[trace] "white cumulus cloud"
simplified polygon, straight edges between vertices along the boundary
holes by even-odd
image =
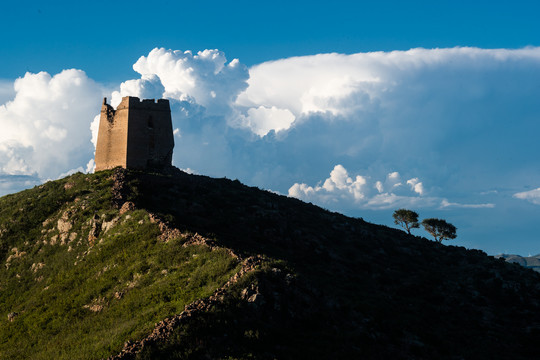
[[[368,209],[387,209],[397,207],[405,207],[432,206],[438,201],[434,198],[421,197],[414,188],[410,191],[400,188],[400,176],[398,172],[392,172],[388,174],[384,183],[380,180],[373,183],[369,177],[360,175],[350,176],[348,172],[343,166],[338,164],[334,168],[330,173],[330,176],[320,185],[310,186],[304,183],[296,183],[288,189],[289,196],[337,209],[349,209],[354,207]],[[418,182],[417,177],[408,181]],[[377,192],[372,191],[375,188]]]
[[[267,108],[263,106],[259,106],[258,108],[251,108],[247,111],[248,115],[246,118],[246,122],[245,126],[249,127],[253,132],[260,136],[264,136],[271,130],[278,132],[289,128],[292,123],[295,119],[295,117],[288,109],[279,109],[274,106]]]
[[[184,101],[191,99],[206,109],[208,115],[227,115],[231,108],[231,104],[235,101],[238,94],[247,87],[248,69],[235,58],[228,63],[224,53],[218,50],[208,50],[200,51],[195,55],[190,51],[175,51],[162,48],[155,48],[146,56],[141,56],[133,66],[134,70],[141,74],[143,79],[158,77],[164,88],[164,95],[169,98]]]
[[[297,119],[308,119],[312,113],[327,114],[327,120],[339,119],[357,123],[370,122],[374,113],[378,119],[368,127],[369,132],[362,136],[378,136],[373,130],[382,130],[386,143],[400,143],[399,137],[417,140],[411,149],[420,148],[425,151],[436,145],[452,122],[463,129],[471,128],[468,118],[459,113],[459,107],[452,108],[453,100],[471,110],[471,114],[476,113],[475,123],[489,123],[491,110],[476,111],[491,96],[503,98],[525,92],[532,85],[531,81],[525,82],[520,90],[518,79],[524,77],[527,68],[537,71],[540,60],[540,48],[528,48],[513,50],[457,47],[444,49],[414,49],[403,51],[361,53],[349,55],[335,53],[296,57],[261,63],[250,68],[249,86],[238,98],[236,102],[239,106],[254,108],[261,106],[287,110]],[[288,126],[277,118],[265,122],[265,128],[283,130],[296,124],[291,121]],[[262,133],[254,124],[246,123],[255,133]],[[503,83],[509,79],[509,87],[505,89]]]
[[[90,122],[99,106],[99,99],[102,93],[101,87],[86,76],[83,71],[71,69],[52,76],[45,72],[27,73],[13,83],[13,98],[0,106],[0,123],[2,127],[0,134],[0,175],[4,176],[2,181],[7,181],[9,175],[25,175],[32,176],[32,182],[36,179],[56,178],[59,174],[86,164],[92,156],[91,134],[88,128]],[[20,183],[20,177],[13,177],[14,181]]]
[[[123,82],[120,86],[120,91],[114,91],[112,94],[111,105],[116,108],[120,104],[122,97],[129,96],[133,96],[142,99],[159,99],[163,97],[165,89],[160,80],[156,75],[152,74],[144,75],[139,79],[130,80]]]
[[[418,178],[415,178],[407,180],[407,184],[410,185],[410,186],[412,190],[420,195],[423,195],[424,191],[423,184],[424,183],[420,182]]]
[[[492,208],[496,205],[491,203],[471,204],[466,204],[451,202],[444,198],[422,196],[426,193],[422,183],[417,177],[406,180],[409,188],[402,186],[401,175],[397,172],[388,173],[384,181],[378,180],[373,182],[370,176],[350,176],[348,171],[341,165],[336,165],[327,179],[315,186],[310,186],[304,183],[296,183],[288,189],[288,196],[297,198],[324,206],[327,206],[334,210],[369,209],[376,210],[393,209],[401,207],[412,208],[476,208]]]

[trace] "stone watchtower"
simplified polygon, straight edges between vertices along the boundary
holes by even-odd
[[[172,166],[172,156],[174,144],[170,107],[168,99],[160,99],[156,102],[152,99],[146,99],[140,100],[136,97],[123,97],[116,110],[108,104],[105,97],[102,105],[95,157],[96,171],[111,169],[118,166],[135,169],[164,168]]]

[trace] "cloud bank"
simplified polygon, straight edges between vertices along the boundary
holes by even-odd
[[[148,98],[168,97],[171,101],[177,141],[174,160],[176,165],[209,175],[237,177],[249,183],[286,192],[294,183],[316,183],[324,173],[339,163],[368,177],[381,179],[393,170],[408,178],[408,184],[416,194],[423,195],[425,179],[435,188],[446,189],[437,195],[451,198],[452,191],[478,192],[498,186],[514,186],[523,171],[532,173],[531,179],[538,179],[533,156],[538,147],[534,134],[540,126],[537,120],[540,109],[534,94],[539,94],[540,48],[527,48],[519,50],[462,48],[363,53],[348,55],[334,53],[291,58],[259,64],[249,69],[235,59],[228,61],[224,53],[217,50],[206,50],[196,53],[155,48],[132,65],[141,78],[127,80],[109,95],[114,106],[126,95]],[[98,105],[104,87],[92,81],[81,70],[67,70],[52,76],[46,73],[28,74],[14,82],[14,98],[0,107],[2,160],[0,170],[4,174],[39,174],[39,178],[48,178],[78,167],[84,168],[93,155],[87,140],[96,138]],[[88,124],[92,122],[93,136],[88,135]]]
[[[29,73],[12,83],[0,82],[0,170],[4,189],[15,189],[17,184],[54,178],[73,169],[85,169],[93,154],[101,96],[108,96],[114,106],[126,95],[148,98],[168,97],[171,101],[176,143],[173,162],[176,166],[212,176],[237,178],[246,183],[297,197],[357,216],[376,209],[383,214],[395,207],[415,207],[456,214],[460,211],[481,213],[498,209],[501,202],[519,206],[521,198],[536,203],[535,192],[516,193],[518,189],[540,187],[540,169],[537,165],[540,125],[540,48],[531,47],[517,50],[468,48],[430,49],[350,54],[323,54],[290,58],[267,62],[248,68],[236,59],[229,61],[220,50],[182,51],[157,48],[138,59],[132,67],[140,76],[120,83],[111,91],[89,79],[82,70],[67,70],[55,75]]]
[[[358,175],[351,177],[346,169],[341,165],[336,165],[330,173],[330,177],[315,186],[310,186],[304,183],[296,183],[288,189],[288,196],[326,206],[343,211],[348,211],[362,209],[380,210],[385,209],[410,208],[450,208],[448,207],[478,209],[496,207],[493,203],[471,204],[451,203],[447,199],[430,196],[423,196],[427,193],[422,183],[417,177],[403,181],[398,172],[392,172],[387,175],[385,180],[372,181],[369,177]]]
[[[223,53],[216,50],[207,50],[197,53],[155,49],[138,60],[133,68],[141,74],[141,79],[127,80],[113,98],[128,95],[157,97],[163,95],[175,101],[173,105],[175,126],[187,147],[177,149],[176,163],[199,171],[240,177],[256,184],[265,185],[271,175],[294,181],[316,181],[323,168],[331,168],[337,163],[361,162],[362,168],[379,178],[392,168],[416,177],[430,178],[435,175],[434,183],[441,183],[459,174],[458,166],[468,173],[482,167],[487,177],[497,177],[499,170],[492,157],[500,155],[502,147],[507,152],[504,156],[523,155],[521,148],[535,146],[531,137],[517,140],[524,127],[539,128],[531,119],[538,113],[538,106],[533,106],[529,94],[539,89],[534,75],[539,73],[540,53],[539,48],[486,50],[474,48],[453,48],[352,54],[324,54],[286,59],[260,64],[248,70],[235,59],[228,63]],[[456,186],[468,185],[483,186],[482,181],[466,181],[463,177],[454,179]],[[527,106],[516,107],[516,103],[524,101]],[[286,182],[282,181],[279,186],[284,192]],[[317,158],[319,166],[315,167],[312,158]]]

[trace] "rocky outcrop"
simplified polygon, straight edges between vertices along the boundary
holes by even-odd
[[[64,245],[70,237],[70,233],[69,233],[73,226],[72,222],[71,222],[70,218],[73,214],[72,210],[70,209],[65,211],[64,211],[59,219],[57,220],[58,238],[61,245]],[[77,237],[76,236],[72,237],[72,238]]]
[[[223,303],[230,287],[236,283],[247,274],[256,270],[261,266],[263,259],[259,256],[254,256],[243,260],[241,269],[234,275],[221,287],[214,292],[210,297],[203,299],[199,299],[187,305],[182,313],[163,320],[156,324],[154,329],[150,335],[140,341],[134,342],[126,342],[121,352],[115,356],[108,357],[107,360],[121,360],[135,359],[137,353],[141,352],[146,346],[161,342],[167,341],[176,328],[189,321],[195,320],[198,315],[209,311],[217,305]],[[253,294],[247,301],[252,302],[261,301],[262,297],[259,293],[257,301],[257,294]]]
[[[11,249],[11,253],[6,260],[5,266],[7,267],[5,268],[9,268],[12,261],[17,259],[21,258],[26,255],[26,252],[24,251],[18,251],[20,250],[16,247],[15,247]]]
[[[87,309],[93,312],[100,312],[107,306],[108,302],[104,297],[99,297],[95,299],[93,299],[91,303],[83,306],[83,308]]]
[[[90,244],[94,244],[94,243],[98,238],[101,232],[101,228],[102,226],[100,218],[96,213],[90,221],[90,231],[88,237],[88,241]]]
[[[11,322],[15,321],[15,319],[18,315],[18,313],[16,312],[11,312],[7,315],[7,319],[10,323]]]
[[[130,211],[136,210],[135,209],[135,205],[134,203],[130,201],[127,201],[123,203],[120,209],[119,214],[122,215]]]
[[[120,209],[126,200],[126,196],[128,191],[125,180],[126,180],[126,170],[122,168],[115,168],[112,178],[113,179],[112,194],[112,198],[113,204],[116,208]]]
[[[31,271],[34,273],[36,273],[45,266],[45,263],[40,262],[38,263],[33,263],[31,267]]]
[[[182,233],[177,229],[171,226],[161,219],[156,215],[152,213],[149,213],[149,217],[151,222],[157,224],[161,233],[159,237],[161,241],[167,242],[175,238],[182,236]]]

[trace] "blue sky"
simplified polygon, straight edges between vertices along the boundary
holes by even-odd
[[[406,50],[417,47],[433,48],[438,47],[471,46],[486,48],[517,48],[538,43],[538,2],[532,1],[335,1],[276,1],[269,2],[229,1],[86,1],[13,1],[4,3],[0,15],[0,36],[2,40],[2,65],[0,78],[11,78],[27,71],[45,71],[56,73],[66,68],[83,68],[91,78],[101,81],[121,81],[131,75],[130,66],[140,56],[155,47],[198,50],[218,48],[249,66],[265,61],[295,56],[330,52],[351,53],[370,51]]]
[[[123,95],[171,98],[176,142],[174,164],[195,173],[241,179],[244,183],[286,194],[370,221],[392,225],[391,212],[400,207],[415,209],[423,217],[443,217],[458,227],[458,238],[451,243],[484,250],[491,254],[516,253],[523,255],[540,253],[540,168],[538,159],[540,122],[540,25],[537,20],[540,5],[530,1],[493,1],[341,2],[172,2],[22,2],[4,4],[0,19],[0,194],[12,192],[76,170],[91,171],[97,119],[103,95],[115,105]]]

